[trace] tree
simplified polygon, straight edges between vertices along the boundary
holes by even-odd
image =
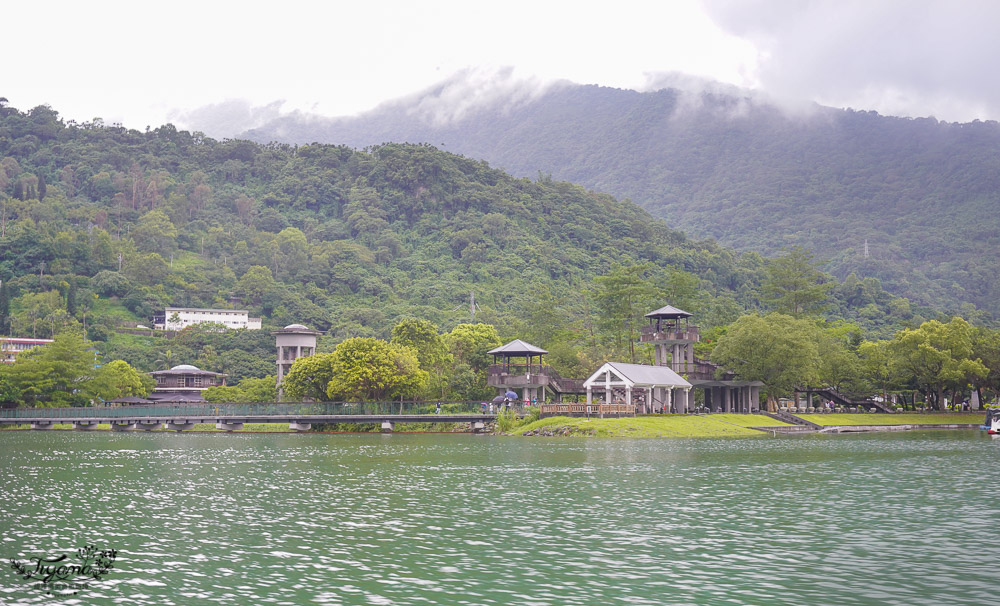
[[[613,336],[616,351],[621,352],[625,343],[631,361],[636,362],[635,345],[644,313],[650,311],[653,304],[654,287],[644,276],[651,264],[635,265],[626,267],[616,264],[606,275],[593,278],[597,287],[594,293],[594,298],[600,314],[599,325]]]
[[[776,313],[771,313],[764,316],[753,314],[743,316],[729,326],[725,334],[720,337],[712,353],[712,361],[736,373],[741,379],[764,382],[767,386],[769,409],[773,409],[776,394],[788,394],[798,385],[816,384],[819,380],[820,360],[818,343],[820,330],[811,322]]]
[[[890,341],[881,340],[879,341],[865,341],[860,344],[858,353],[860,362],[859,367],[863,378],[880,391],[884,400],[888,401],[888,392],[902,388],[904,379],[900,371],[898,360],[894,356]]]
[[[142,251],[167,255],[176,248],[177,230],[166,213],[160,209],[154,209],[144,214],[139,220],[138,224],[132,231],[132,237],[138,249]]]
[[[933,320],[926,322],[916,329],[905,329],[896,334],[892,342],[892,350],[902,369],[931,400],[938,410],[945,410],[944,400],[947,389],[953,392],[965,389],[974,378],[986,378],[990,372],[980,360],[973,358],[973,327],[962,318],[956,317],[946,324]]]
[[[301,357],[294,361],[287,375],[283,377],[281,388],[286,399],[311,400],[323,401],[327,400],[327,388],[333,376],[333,353],[318,353],[311,356]]]
[[[982,391],[987,388],[995,393],[1000,392],[1000,331],[984,327],[976,327],[973,336],[973,356],[981,361],[988,370],[988,374],[984,376],[975,376],[972,381],[979,392],[979,402],[985,401]]]
[[[770,306],[772,310],[798,318],[803,316],[817,313],[822,310],[832,284],[825,281],[825,276],[814,266],[812,253],[796,245],[781,256],[771,260],[766,267],[767,277],[762,286],[762,300]]]
[[[54,342],[34,348],[19,355],[7,374],[10,384],[21,393],[23,400],[28,406],[48,407],[82,406],[87,404],[87,384],[94,376],[94,354],[90,349],[91,344],[75,331],[66,331],[55,336]]]
[[[250,267],[238,281],[236,288],[236,292],[254,304],[259,304],[264,296],[274,288],[276,283],[270,269],[264,266],[256,265]]]
[[[7,335],[11,333],[9,333],[11,321],[10,316],[10,300],[8,282],[6,281],[0,281],[0,333]]]
[[[428,373],[420,368],[416,352],[413,348],[372,338],[357,337],[345,340],[334,350],[331,367],[334,374],[327,387],[327,395],[333,400],[384,400],[398,397],[403,398],[416,396],[427,385]]]
[[[106,401],[113,400],[117,398],[130,396],[145,397],[155,388],[155,382],[151,376],[140,372],[123,360],[114,360],[100,367],[93,378],[87,385],[85,390],[88,395]]]
[[[431,386],[436,392],[439,388],[443,398],[447,385],[448,370],[452,366],[453,358],[437,328],[434,324],[428,321],[414,318],[404,318],[392,330],[392,343],[409,347],[416,351],[421,368],[429,373]]]
[[[457,362],[465,363],[477,373],[484,373],[490,364],[490,357],[487,352],[503,344],[494,326],[480,323],[474,324],[458,324],[451,332],[444,335],[443,339],[449,350]]]
[[[268,376],[261,378],[246,378],[242,380],[235,386],[208,387],[203,394],[204,399],[209,402],[275,402],[277,398],[275,376]]]

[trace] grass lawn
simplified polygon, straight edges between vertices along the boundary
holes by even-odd
[[[911,414],[800,414],[795,416],[823,426],[852,425],[906,425],[935,424],[982,424],[986,413],[951,413]]]
[[[718,414],[714,415],[669,415],[643,416],[615,419],[556,417],[545,418],[519,427],[512,431],[512,435],[521,435],[527,431],[541,430],[564,435],[609,437],[716,437],[759,436],[765,434],[747,427],[759,425],[779,425],[778,421],[759,415]]]

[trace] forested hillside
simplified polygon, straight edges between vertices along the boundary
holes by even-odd
[[[92,123],[66,123],[48,106],[25,111],[0,106],[0,329],[14,335],[47,337],[79,325],[107,359],[121,358],[146,371],[186,362],[241,377],[262,376],[271,365],[268,335],[214,337],[211,332],[177,339],[138,337],[121,331],[145,323],[166,305],[248,308],[264,318],[265,328],[300,323],[326,331],[325,350],[350,335],[386,337],[402,317],[429,319],[444,332],[470,320],[470,292],[478,303],[475,321],[494,324],[503,338],[520,337],[553,350],[553,362],[575,372],[630,346],[635,315],[668,302],[692,311],[706,329],[730,322],[746,310],[781,307],[780,296],[760,287],[783,270],[754,253],[737,254],[710,241],[692,241],[631,203],[548,178],[520,180],[480,162],[421,145],[386,144],[364,151],[329,145],[261,145],[241,140],[218,141],[168,125],[144,132]],[[852,277],[837,285],[809,266],[808,255],[796,255],[810,283],[824,285],[817,301],[830,319],[855,320],[872,335],[886,335],[899,326],[914,326],[936,313],[887,294],[876,280]]]
[[[923,304],[956,309],[968,301],[995,315],[1000,312],[1000,287],[996,280],[1000,239],[1000,127],[995,122],[963,124],[880,116],[874,113],[816,107],[812,112],[790,115],[777,108],[748,98],[667,90],[645,93],[592,86],[566,85],[552,89],[533,101],[502,99],[448,122],[432,111],[446,102],[440,91],[380,108],[359,118],[328,120],[289,116],[247,134],[258,141],[323,142],[362,147],[388,141],[427,142],[470,157],[481,158],[518,176],[534,177],[541,173],[634,201],[675,228],[697,237],[710,237],[737,249],[775,257],[785,247],[798,245],[815,252],[828,271],[842,279],[850,274],[878,278],[889,291]]]

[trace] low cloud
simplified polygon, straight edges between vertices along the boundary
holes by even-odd
[[[221,139],[234,137],[251,129],[260,127],[282,116],[281,109],[286,102],[277,101],[261,106],[255,106],[245,99],[228,99],[222,102],[199,107],[191,110],[172,110],[168,117],[177,126],[183,129],[202,132],[211,137]]]
[[[512,67],[497,68],[468,68],[460,71],[443,81],[417,93],[381,105],[374,111],[403,108],[411,115],[428,124],[439,127],[455,123],[478,111],[495,108],[506,112],[536,100],[554,87],[565,83],[542,79],[536,76],[521,75]]]
[[[908,116],[933,116],[950,121],[1000,118],[1000,82],[992,77],[1000,47],[995,25],[1000,19],[1000,4],[990,0],[967,0],[960,3],[944,0],[879,0],[847,0],[812,2],[793,0],[705,0],[706,10],[720,27],[755,44],[761,52],[756,79],[758,88],[778,98],[810,99],[821,104],[875,110],[885,114]]]

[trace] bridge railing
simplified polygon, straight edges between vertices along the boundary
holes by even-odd
[[[414,415],[433,414],[437,412],[437,401],[397,401],[393,402],[293,402],[271,403],[196,403],[174,404],[146,404],[122,406],[98,406],[80,407],[0,409],[0,418],[51,418],[68,420],[94,417],[117,418],[174,417],[178,418],[201,417],[322,416],[349,415]],[[441,414],[472,414],[482,412],[480,401],[441,401]]]

